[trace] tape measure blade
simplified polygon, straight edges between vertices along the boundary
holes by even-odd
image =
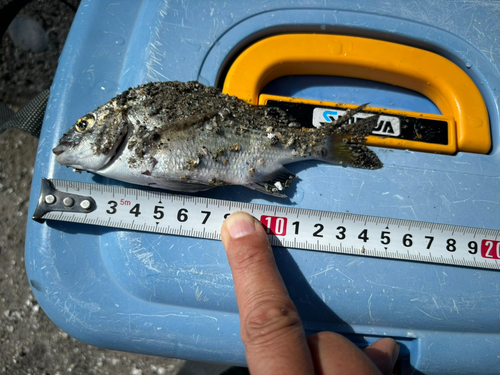
[[[45,213],[42,219],[112,227],[122,229],[216,240],[220,240],[220,229],[225,218],[233,212],[240,210],[246,211],[260,220],[266,229],[273,246],[353,255],[481,268],[500,269],[500,231],[494,230],[362,215],[314,210],[301,208],[229,201],[120,187],[59,180],[51,180],[53,187],[67,196],[73,196],[76,201],[82,201],[82,197],[96,201],[92,211],[86,213],[53,211]],[[39,203],[46,201],[41,195]]]

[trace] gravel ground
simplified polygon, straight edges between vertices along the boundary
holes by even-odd
[[[192,371],[181,370],[185,361],[112,351],[89,346],[69,336],[52,323],[42,311],[32,293],[26,277],[24,262],[25,233],[30,189],[38,140],[17,130],[8,130],[0,135],[0,338],[0,372],[11,375],[24,374],[43,374],[48,375],[71,374],[185,374]],[[57,65],[57,61],[80,0],[45,0],[30,3],[20,13],[38,22],[46,31],[48,38],[47,48],[41,53],[26,52],[15,46],[9,34],[2,37],[0,51],[0,100],[16,111],[43,89],[50,87]],[[0,8],[9,1],[0,0]]]

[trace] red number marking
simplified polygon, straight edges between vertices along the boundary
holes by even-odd
[[[124,205],[128,206],[131,205],[131,201],[125,200],[126,199],[121,199],[120,201],[120,205]]]
[[[492,259],[500,259],[500,241],[488,240],[482,240],[481,245],[481,255],[483,258]]]
[[[283,217],[270,216],[262,215],[260,220],[264,225],[268,234],[273,234],[279,236],[285,236],[286,234],[287,222],[287,218]]]

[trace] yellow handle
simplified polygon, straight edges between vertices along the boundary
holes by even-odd
[[[479,153],[487,153],[491,146],[491,141],[487,109],[478,88],[466,73],[456,65],[442,56],[425,50],[394,43],[371,39],[348,36],[317,34],[285,34],[267,38],[259,41],[249,47],[239,55],[230,68],[225,79],[223,91],[254,104],[258,103],[260,93],[266,84],[279,77],[291,75],[329,75],[359,78],[391,84],[419,92],[429,98],[445,116],[452,116],[456,122],[456,143],[459,151]]]

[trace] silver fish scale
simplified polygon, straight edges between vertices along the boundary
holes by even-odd
[[[127,164],[135,178],[139,178],[147,185],[167,188],[172,185],[172,181],[188,184],[202,184],[211,187],[231,184],[246,185],[261,182],[282,166],[293,159],[296,153],[293,148],[285,148],[279,141],[273,145],[273,139],[260,129],[242,129],[232,121],[222,121],[218,123],[211,118],[200,124],[193,124],[181,131],[163,132],[161,137],[144,149],[144,143],[137,139],[139,135],[132,135],[127,142],[133,147],[126,146],[124,151],[108,170],[99,173],[111,176],[119,164]],[[151,134],[158,130],[158,126],[148,125],[146,134]],[[120,174],[126,166],[122,165]],[[141,125],[135,125],[135,131]],[[133,171],[140,171],[140,176]]]

